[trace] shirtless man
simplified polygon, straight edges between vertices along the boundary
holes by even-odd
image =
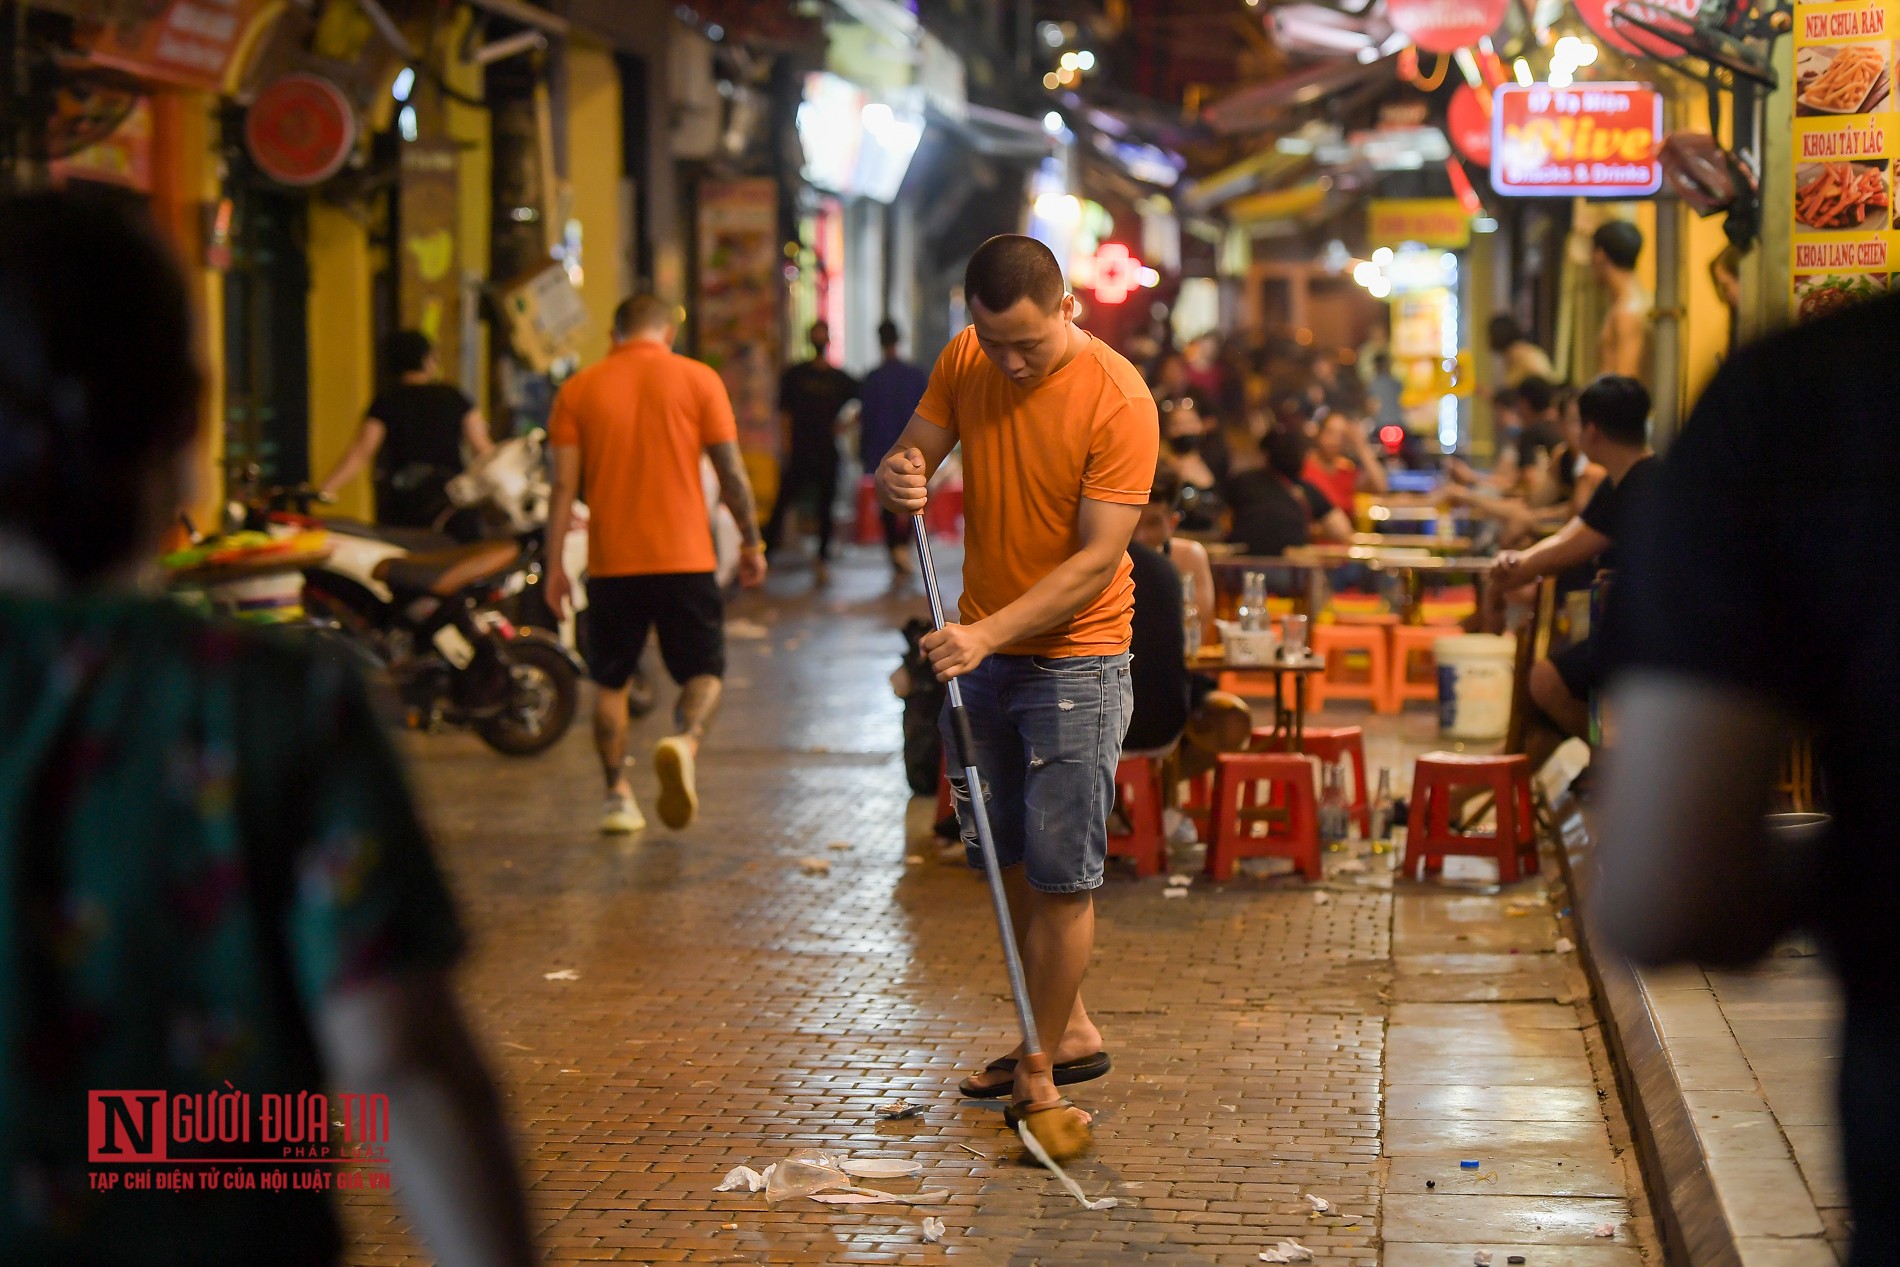
[[[1598,227],[1592,235],[1592,273],[1610,305],[1599,330],[1598,374],[1629,376],[1643,381],[1647,376],[1647,349],[1649,322],[1654,304],[1634,273],[1644,242],[1641,230],[1627,221],[1611,220]]]
[[[1159,449],[1158,410],[1140,374],[1126,359],[1073,324],[1076,304],[1049,249],[1028,236],[1000,235],[979,246],[966,269],[965,290],[972,322],[940,355],[915,414],[875,475],[880,502],[895,515],[909,516],[924,510],[928,478],[961,441],[965,484],[966,548],[960,618],[920,644],[940,679],[960,678],[986,798],[1042,1047],[1052,1060],[1036,1068],[1012,1052],[961,1084],[964,1094],[1041,1105],[1058,1098],[1057,1086],[1107,1074],[1110,1060],[1078,994],[1094,942],[1093,890],[1104,880],[1107,817],[1115,800],[1114,775],[1133,708],[1129,657],[1134,589],[1127,547],[1149,497]],[[967,788],[958,786],[958,810],[968,857],[980,867]]]

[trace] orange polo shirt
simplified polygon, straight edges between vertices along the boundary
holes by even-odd
[[[580,447],[582,458],[582,497],[589,509],[589,574],[595,576],[713,572],[717,562],[702,484],[700,458],[708,445],[737,439],[734,413],[725,386],[713,369],[649,340],[630,340],[562,385],[548,426],[552,445]]]
[[[1092,336],[1066,366],[1031,388],[1017,386],[982,353],[973,328],[965,328],[940,355],[916,414],[924,420],[955,432],[962,444],[966,543],[961,619],[972,624],[1012,603],[1079,549],[1078,516],[1082,499],[1137,506],[1148,502],[1156,468],[1159,438],[1157,406],[1139,373],[1126,359]],[[1063,624],[1002,649],[1004,653],[1055,656],[1120,654],[1130,647],[1133,600],[1132,568],[1125,554],[1110,585]]]

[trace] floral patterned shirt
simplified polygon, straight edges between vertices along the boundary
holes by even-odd
[[[164,600],[133,597],[0,597],[0,1108],[0,1255],[15,1263],[334,1262],[341,1244],[329,1198],[321,1192],[93,1191],[88,1166],[89,1090],[162,1089],[173,1095],[327,1090],[309,1018],[325,996],[404,968],[446,966],[460,953],[461,935],[394,752],[352,671],[287,639],[209,623]]]

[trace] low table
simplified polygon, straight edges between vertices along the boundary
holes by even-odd
[[[1266,663],[1232,661],[1222,651],[1190,657],[1187,663],[1192,670],[1211,673],[1259,673],[1272,675],[1274,692],[1274,733],[1276,741],[1287,751],[1304,752],[1304,719],[1307,709],[1307,680],[1311,674],[1324,671],[1327,663],[1323,657],[1310,654],[1295,660],[1275,659]],[[1291,692],[1286,689],[1285,681],[1290,676],[1292,680]]]

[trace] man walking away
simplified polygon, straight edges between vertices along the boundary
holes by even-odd
[[[385,353],[387,368],[396,382],[373,399],[351,445],[319,487],[321,492],[331,496],[372,463],[376,523],[383,526],[432,529],[442,520],[450,534],[469,541],[479,534],[479,518],[471,510],[453,514],[445,486],[464,469],[464,447],[472,460],[494,448],[485,417],[458,387],[441,381],[439,365],[431,341],[419,331],[405,330],[388,337]]]
[[[971,863],[980,866],[968,797],[984,794],[1022,951],[1034,1018],[1054,1070],[1005,1056],[962,1084],[966,1096],[1014,1095],[1018,1105],[1053,1106],[1058,1084],[1103,1076],[1110,1063],[1078,993],[1094,941],[1092,890],[1102,884],[1115,771],[1132,708],[1129,661],[1133,589],[1127,548],[1152,484],[1160,447],[1157,408],[1137,369],[1074,324],[1076,303],[1049,248],[1029,237],[1001,234],[981,245],[966,267],[965,292],[973,322],[941,354],[916,413],[877,473],[884,508],[905,517],[924,510],[929,477],[959,441],[963,449],[966,531],[961,620],[927,636],[921,645],[939,679],[963,678],[963,696],[987,789],[959,789],[959,813]]]
[[[764,536],[767,550],[775,554],[781,545],[787,512],[810,497],[817,502],[817,576],[822,582],[831,557],[838,469],[837,420],[845,405],[859,397],[858,381],[828,362],[829,326],[820,320],[809,329],[813,358],[786,369],[780,386],[780,413],[787,431],[787,456],[775,503]]]
[[[874,475],[885,454],[895,445],[922,398],[929,378],[922,369],[903,360],[899,354],[900,330],[888,318],[879,325],[878,335],[883,360],[865,379],[862,390],[860,421],[860,456],[866,475]],[[908,525],[888,510],[880,508],[885,543],[896,571],[906,573],[912,566],[908,537]]]
[[[739,583],[756,587],[767,575],[753,496],[739,450],[733,409],[723,384],[712,368],[670,351],[677,332],[669,305],[645,293],[621,303],[614,316],[614,348],[606,358],[569,379],[557,397],[550,426],[555,478],[547,529],[548,601],[558,615],[568,608],[572,581],[563,571],[561,550],[577,495],[590,507],[588,592],[592,675],[598,687],[593,731],[608,790],[601,831],[625,835],[646,826],[631,789],[626,751],[628,685],[650,632],[657,629],[664,665],[681,690],[675,712],[677,732],[658,741],[652,760],[661,785],[657,811],[668,828],[685,828],[697,814],[695,758],[720,701],[725,663],[722,598],[714,576],[716,557],[700,479],[701,453],[711,457],[723,498],[743,533]]]

